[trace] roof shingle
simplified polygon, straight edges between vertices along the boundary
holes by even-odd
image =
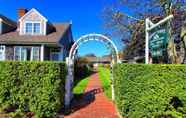
[[[0,44],[46,44],[44,43],[49,44],[58,44],[58,43],[65,33],[70,26],[70,24],[68,23],[56,23],[52,25],[55,27],[56,31],[48,34],[46,35],[35,35],[37,36],[31,35],[19,35],[19,32],[15,30],[16,31],[13,31],[0,35]]]

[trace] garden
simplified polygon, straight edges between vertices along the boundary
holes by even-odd
[[[141,117],[145,117],[164,118],[168,117],[173,118],[181,118],[185,117],[186,113],[186,65],[155,65],[133,64],[116,64],[114,67],[114,75],[115,101],[117,107],[122,117],[134,118]],[[60,110],[64,108],[65,80],[66,71],[66,67],[64,63],[52,62],[0,62],[0,112],[8,115],[9,116],[18,118],[28,116],[34,116],[39,118],[46,117],[53,117],[58,114]],[[111,93],[110,78],[110,74],[109,69],[99,65],[98,70],[98,74],[105,94],[110,100],[112,95]],[[77,95],[83,95],[85,89],[87,85],[89,80],[89,76],[88,75],[75,82],[74,86],[73,93]]]

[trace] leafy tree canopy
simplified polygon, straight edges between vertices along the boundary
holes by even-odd
[[[102,16],[103,16],[104,24],[104,28],[106,28],[111,36],[113,37],[117,37],[118,39],[122,40],[125,46],[124,51],[124,53],[126,58],[131,58],[137,56],[144,56],[145,42],[145,19],[148,17],[155,23],[167,16],[167,15],[172,14],[174,15],[174,18],[171,24],[173,35],[175,42],[179,43],[181,39],[180,37],[181,27],[182,26],[185,19],[184,18],[186,14],[184,10],[186,0],[116,0],[118,1],[113,1],[113,4],[111,4],[104,8]],[[128,11],[125,10],[127,9]]]

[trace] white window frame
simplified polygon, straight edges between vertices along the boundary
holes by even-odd
[[[24,34],[33,35],[42,35],[42,30],[41,32],[42,29],[42,25],[41,27],[42,23],[41,21],[25,21],[24,24],[23,30]],[[34,33],[34,23],[39,23],[40,25],[40,32],[38,33]],[[26,33],[26,25],[27,23],[31,23],[32,25],[32,32],[30,33]]]
[[[40,53],[40,47],[32,47],[31,50],[31,61],[40,61],[40,55],[41,51]],[[33,60],[33,55],[34,57],[33,50],[34,48],[38,48],[39,52],[39,56],[38,54],[39,58],[38,60]]]
[[[0,45],[0,51],[1,51],[3,55],[2,54],[2,59],[0,59],[0,61],[5,61],[6,55],[5,53],[6,47],[5,45]]]
[[[25,47],[23,46],[14,46],[14,61],[28,61],[30,60],[27,60],[27,53],[26,51],[26,55],[24,55],[24,59],[22,60],[22,49]],[[19,47],[19,58],[20,59],[16,60],[15,55],[16,57],[15,53],[16,55],[16,47]]]
[[[14,46],[14,61],[20,61],[21,61],[21,46]],[[15,55],[16,57],[15,53],[16,55],[16,47],[19,47],[19,54],[20,58],[17,60],[16,60]]]
[[[23,57],[23,60],[21,59],[21,61],[29,61],[29,60],[27,60],[27,48],[21,47],[21,58],[22,58],[22,56],[25,56]],[[22,55],[23,49],[26,49],[26,52],[24,52],[24,55]],[[25,51],[25,50],[24,51]]]

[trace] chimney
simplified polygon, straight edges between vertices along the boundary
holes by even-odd
[[[17,9],[18,20],[27,13],[28,10],[24,8],[21,8]],[[21,22],[17,21],[17,31],[20,31],[20,23]]]
[[[18,15],[18,19],[19,19],[26,14],[28,10],[24,8],[19,8],[17,11]]]

